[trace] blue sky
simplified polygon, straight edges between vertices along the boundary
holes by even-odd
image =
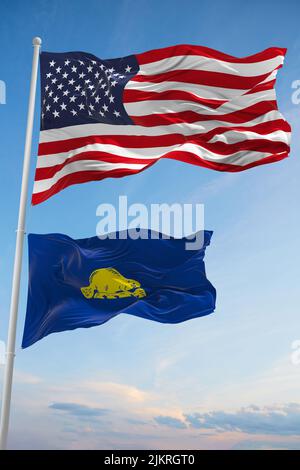
[[[10,448],[91,448],[184,448],[188,449],[299,448],[300,422],[300,366],[291,362],[292,342],[300,338],[299,301],[299,157],[300,107],[292,103],[292,82],[300,78],[299,1],[254,1],[248,4],[237,1],[153,0],[149,1],[63,0],[22,2],[1,0],[0,39],[1,54],[0,79],[6,81],[7,103],[0,106],[0,213],[2,221],[0,235],[0,339],[6,340],[11,280],[32,54],[32,36],[42,36],[44,51],[84,50],[103,58],[112,58],[178,43],[206,45],[232,55],[245,56],[271,46],[288,47],[288,52],[283,69],[279,71],[276,88],[280,110],[292,125],[292,151],[289,159],[236,174],[220,173],[169,160],[161,161],[140,175],[71,187],[35,208],[28,206],[27,231],[37,233],[62,232],[75,238],[93,236],[97,225],[96,208],[102,202],[116,204],[120,195],[128,195],[130,203],[192,202],[205,204],[206,228],[215,231],[206,259],[207,275],[217,288],[218,302],[215,314],[178,325],[163,325],[124,315],[116,318],[101,327],[51,335],[23,352],[20,348],[26,303],[27,257],[25,253],[19,316],[16,363],[9,444]],[[32,187],[38,139],[39,106],[36,106],[30,183]]]

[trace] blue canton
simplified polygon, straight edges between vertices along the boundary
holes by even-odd
[[[140,69],[134,55],[118,59],[102,60],[90,54],[82,52],[58,53],[42,52],[41,57],[41,130],[84,124],[99,123],[118,125],[126,125],[133,124],[124,107],[122,99],[124,87],[127,83]]]

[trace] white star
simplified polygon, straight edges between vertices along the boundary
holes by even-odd
[[[81,96],[85,96],[86,94],[85,90],[82,90],[81,92]]]
[[[49,97],[52,97],[53,93],[53,91],[50,91],[49,93]]]
[[[130,72],[132,68],[131,66],[127,65],[126,70],[125,68],[125,72],[130,73]]]
[[[46,76],[48,78],[50,78],[52,75],[51,71],[50,73],[47,73]]]
[[[88,72],[92,72],[93,68],[92,66],[88,66],[87,68]]]
[[[83,73],[79,74],[79,78],[82,78],[86,75],[82,72]]]
[[[98,113],[103,117],[104,117],[104,113],[101,111]]]
[[[113,103],[115,98],[113,98],[115,97],[111,95],[109,98],[110,103]]]
[[[113,87],[117,84],[117,80],[116,82],[115,80],[111,82],[111,86]]]
[[[60,97],[56,96],[53,98],[53,102],[56,103],[58,102],[59,98]]]
[[[93,111],[94,111],[94,107],[91,103],[89,106],[89,108]]]
[[[46,111],[50,111],[51,106],[49,105],[46,106]]]
[[[94,66],[97,62],[93,60],[91,61]]]
[[[54,115],[54,119],[55,118],[59,117],[59,112],[58,112],[55,110],[52,114]]]
[[[73,66],[72,66],[71,70],[73,71],[71,72],[76,72],[77,71],[77,67]]]
[[[117,117],[121,116],[120,115],[120,113],[116,111],[114,111],[113,114]]]
[[[60,84],[56,87],[60,90],[62,89],[64,85],[62,84]]]
[[[100,66],[101,71],[102,70],[106,69],[105,68],[105,67],[102,63]]]
[[[109,95],[110,91],[108,90],[106,90],[104,95],[107,96]]]
[[[79,109],[82,110],[85,108],[84,104],[82,103],[80,104],[79,105]]]
[[[80,91],[81,87],[81,85],[77,85],[75,88],[75,91]]]
[[[65,72],[63,75],[64,76],[62,77],[66,79],[67,78],[69,74]]]
[[[95,98],[95,102],[98,103],[99,103],[100,99],[99,95],[98,94]]]
[[[66,110],[67,108],[66,104],[64,103],[63,103],[60,105],[61,109],[62,110]]]
[[[103,89],[107,87],[107,85],[105,83],[101,85],[102,90]]]
[[[63,63],[67,66],[70,64],[70,60],[68,59]]]
[[[102,77],[99,81],[99,84],[102,83],[103,79]]]
[[[55,78],[50,81],[54,84],[57,82],[57,79]]]
[[[53,60],[49,62],[50,67],[54,67],[55,63],[57,63]]]
[[[45,88],[45,91],[48,91],[49,87],[49,86],[48,84]]]
[[[70,102],[76,102],[74,101],[78,98],[76,96],[72,96],[71,98],[70,96]]]
[[[113,73],[115,69],[113,67],[108,70],[110,71],[108,72]]]
[[[98,72],[96,72],[95,77],[97,80],[99,77],[100,73]]]
[[[67,95],[71,92],[69,90],[65,90],[63,93],[64,96],[69,96]]]
[[[87,87],[91,90],[95,89],[94,88],[94,85],[90,85]]]
[[[102,107],[105,112],[109,111],[108,110],[108,106],[104,104]]]
[[[86,84],[90,83],[90,79],[86,79],[85,82]]]
[[[80,65],[84,65],[84,62],[81,60],[79,60]]]
[[[76,112],[73,108],[73,110],[71,110],[71,112],[73,115],[73,116],[77,115],[77,110]]]
[[[123,76],[125,75],[119,75],[119,79],[120,77],[121,79],[126,77]]]
[[[57,67],[56,69],[56,73],[60,73],[61,71],[61,67]]]
[[[72,85],[76,82],[74,81],[76,80],[72,79],[67,82],[71,85]]]

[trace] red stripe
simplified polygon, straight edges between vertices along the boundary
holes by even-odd
[[[63,177],[48,190],[38,193],[32,195],[32,205],[35,205],[41,203],[70,185],[78,184],[93,181],[99,181],[111,177],[118,178],[132,174],[138,173],[144,170],[118,169],[104,172],[96,171],[87,171],[77,172],[67,175]]]
[[[269,76],[271,72],[260,75],[250,77],[244,76],[234,75],[217,72],[198,70],[174,70],[154,75],[148,75],[136,74],[131,80],[131,82],[145,82],[158,83],[172,81],[170,82],[190,83],[198,85],[204,85],[231,89],[248,90],[259,84]]]
[[[259,84],[250,90],[245,93],[245,95],[252,94],[259,92],[264,91],[271,89],[273,89],[276,82],[275,78],[274,80],[269,81],[264,83]]]
[[[127,171],[121,170],[113,170],[105,173],[97,171],[90,171],[73,173],[62,178],[48,190],[43,192],[32,195],[32,204],[35,205],[41,203],[70,185],[82,183],[90,181],[99,181],[108,177],[120,177],[138,173],[144,170],[125,170]],[[195,156],[193,153],[179,151],[177,152],[173,152],[172,159],[194,164],[203,167],[219,171],[237,172],[246,170],[253,167],[282,160],[288,156],[288,152],[278,155],[272,155],[255,162],[250,163],[244,166],[217,163],[215,162],[210,162]]]
[[[134,123],[141,126],[150,127],[183,123],[190,123],[206,121],[219,121],[237,123],[242,123],[250,121],[272,110],[277,110],[277,104],[275,100],[269,100],[260,102],[253,105],[231,113],[216,115],[208,115],[197,113],[193,111],[185,111],[176,113],[158,114],[160,113],[150,115],[140,116],[130,116]]]
[[[200,143],[208,141],[214,136],[218,134],[222,134],[227,131],[241,131],[239,132],[250,131],[263,135],[280,130],[287,132],[291,131],[290,125],[283,119],[273,120],[247,127],[239,126],[235,126],[227,127],[223,126],[217,127],[205,133],[193,134],[186,136],[179,134],[172,134],[153,136],[126,136],[122,135],[110,136],[94,136],[80,137],[66,140],[43,143],[39,143],[39,149],[38,154],[40,157],[45,155],[68,152],[87,145],[96,143],[105,144],[110,144],[126,148],[144,148],[161,147],[179,144],[196,140]]]
[[[123,95],[123,102],[126,103],[138,102],[152,100],[183,100],[195,102],[204,105],[213,109],[215,109],[228,101],[226,100],[222,100],[208,99],[200,97],[192,93],[184,91],[176,90],[172,90],[161,92],[152,92],[150,91],[146,92],[138,90],[126,90],[125,88]]]
[[[126,103],[138,102],[152,100],[186,100],[200,103],[213,109],[217,108],[223,104],[230,100],[225,100],[209,99],[200,97],[192,93],[178,90],[172,90],[161,92],[155,92],[145,91],[130,89],[124,89],[123,96],[123,102]],[[259,84],[248,91],[244,94],[252,94],[268,90],[273,89],[276,81],[275,79],[264,83]]]
[[[229,144],[219,141],[211,143],[206,142],[202,142],[201,145],[191,139],[190,143],[198,145],[203,148],[210,151],[220,155],[227,156],[240,151],[252,151],[272,154],[285,152],[289,151],[289,147],[286,143],[279,141],[274,141],[266,139],[251,139]]]
[[[167,134],[169,135],[153,136],[127,136],[123,135],[109,136],[99,136],[99,135],[83,137],[60,141],[48,142],[39,144],[38,155],[41,156],[67,152],[87,145],[99,143],[100,144],[110,144],[125,148],[142,148],[166,146],[180,144],[186,141],[186,138],[180,134]]]
[[[262,122],[262,123],[247,127],[245,126],[218,127],[211,130],[204,134],[205,141],[209,141],[210,139],[216,135],[222,134],[226,132],[232,131],[243,132],[254,132],[263,135],[271,133],[277,131],[291,132],[291,128],[287,121],[282,119],[278,119],[278,120]],[[203,134],[199,134],[199,136],[203,136]]]
[[[52,166],[40,168],[36,168],[35,181],[51,178],[59,171],[70,163],[80,161],[90,160],[102,162],[116,163],[135,164],[150,164],[154,163],[157,159],[132,158],[115,155],[103,152],[95,151],[90,151],[88,152],[82,152],[72,157],[67,159],[63,162],[59,164]],[[102,171],[100,167],[98,171]]]
[[[174,151],[172,157],[173,160],[177,160],[182,162],[191,164],[215,170],[219,171],[238,172],[246,170],[253,167],[269,163],[276,162],[288,157],[288,152],[277,154],[271,155],[262,159],[248,164],[243,166],[238,165],[213,162],[203,159],[190,152]],[[167,155],[165,158],[169,158]]]
[[[88,160],[99,161],[99,162],[103,161],[111,163],[123,163],[127,164],[134,163],[150,165],[160,158],[172,158],[180,149],[167,151],[161,157],[149,159],[123,157],[96,151],[86,152],[80,153],[73,157],[67,159],[62,163],[52,166],[40,168],[36,168],[35,181],[38,181],[51,178],[59,171],[71,163]],[[283,142],[273,141],[265,139],[260,139],[246,140],[241,142],[237,142],[233,144],[228,144],[223,142],[205,143],[193,138],[189,140],[189,143],[196,145],[204,149],[223,156],[228,156],[240,151],[254,151],[273,154],[277,154],[289,151],[289,146]],[[101,166],[98,171],[102,172]],[[194,157],[197,159],[200,157],[196,156]]]
[[[207,57],[213,59],[236,63],[253,63],[271,59],[280,55],[285,56],[287,48],[272,47],[253,55],[240,58],[229,55],[204,46],[190,45],[183,44],[159,49],[157,49],[135,55],[140,65],[145,64],[176,56],[197,55]]]

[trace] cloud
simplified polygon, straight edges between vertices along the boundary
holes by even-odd
[[[272,440],[268,441],[269,440],[246,440],[239,442],[232,447],[232,450],[300,450],[300,442],[295,440],[296,441],[280,441],[276,440],[276,441]]]
[[[136,425],[138,426],[140,425],[144,425],[142,426],[149,424],[148,421],[134,418],[127,418],[126,422],[132,425]]]
[[[197,188],[197,190],[191,193],[189,197],[190,202],[194,203],[207,200],[208,198],[212,198],[217,196],[221,193],[235,185],[238,180],[240,179],[240,175],[236,173],[226,173],[216,176],[212,176],[208,182],[203,184],[201,188]]]
[[[33,384],[31,385],[37,384],[42,382],[42,379],[39,377],[32,374],[26,373],[27,372],[22,372],[18,370],[16,370],[14,374],[14,380],[16,383],[25,384]]]
[[[168,416],[158,416],[153,419],[160,425],[164,425],[173,428],[180,429],[184,429],[187,427],[185,423],[181,420],[180,419]]]
[[[113,396],[111,395],[117,396],[124,400],[131,402],[138,403],[144,402],[152,398],[151,393],[147,392],[141,390],[136,387],[124,384],[113,382],[103,382],[91,381],[84,384],[89,391],[99,392],[106,395]]]
[[[281,406],[273,407],[264,407],[260,408],[256,407],[252,407],[242,408],[234,412],[218,411],[214,411],[206,413],[196,413],[184,415],[187,421],[191,427],[203,430],[212,429],[217,432],[241,432],[249,434],[274,435],[288,436],[293,435],[300,435],[300,404],[295,403],[292,403]]]
[[[225,433],[237,433],[252,434],[269,436],[300,436],[300,403],[289,403],[281,406],[265,407],[260,407],[253,405],[232,412],[226,411],[213,411],[209,412],[185,414],[183,419],[177,418],[170,416],[158,416],[153,419],[159,424],[173,428],[182,429],[186,428],[193,429],[197,429],[203,431],[210,430],[218,434]]]
[[[74,403],[56,402],[58,403],[53,403],[48,407],[55,410],[63,411],[73,416],[78,417],[89,417],[93,418],[103,416],[107,414],[109,410],[104,408],[90,407],[82,404]]]

